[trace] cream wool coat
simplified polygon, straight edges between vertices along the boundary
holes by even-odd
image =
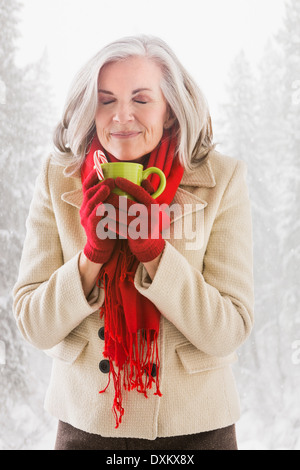
[[[177,204],[170,233],[158,269],[152,282],[142,264],[138,267],[135,277],[136,288],[156,305],[161,313],[159,341],[160,363],[160,387],[163,397],[154,396],[150,389],[148,400],[136,391],[124,392],[123,399],[125,414],[121,425],[116,430],[112,409],[114,394],[113,379],[105,393],[98,394],[107,385],[108,375],[98,370],[105,342],[97,334],[104,323],[99,317],[99,309],[104,300],[103,289],[94,288],[88,299],[84,296],[78,268],[78,258],[87,238],[80,223],[79,210],[82,200],[81,181],[79,175],[65,178],[62,167],[52,164],[49,156],[45,161],[37,182],[27,222],[27,230],[17,283],[14,288],[14,312],[18,326],[25,339],[54,358],[51,378],[45,401],[45,409],[55,417],[82,430],[108,437],[138,437],[152,440],[158,437],[197,433],[228,426],[236,422],[240,415],[239,400],[231,365],[237,359],[236,350],[249,336],[253,322],[252,233],[250,203],[245,179],[246,167],[244,163],[212,151],[204,164],[192,173],[185,172],[173,202]],[[181,227],[183,237],[177,237]]]

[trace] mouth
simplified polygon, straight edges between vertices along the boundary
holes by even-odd
[[[121,139],[128,139],[136,137],[142,133],[138,131],[129,131],[127,132],[116,132],[110,133],[110,136],[114,138]]]

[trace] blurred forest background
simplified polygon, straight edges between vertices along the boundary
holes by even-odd
[[[227,81],[227,95],[213,123],[215,138],[220,151],[245,161],[248,166],[248,179],[253,215],[256,302],[255,307],[256,324],[251,337],[239,351],[239,361],[234,370],[240,391],[243,416],[237,427],[240,449],[300,450],[300,289],[299,263],[300,259],[300,217],[299,209],[300,185],[300,0],[287,0],[282,25],[262,48],[260,65],[253,69],[245,53],[242,49],[232,64]],[[36,177],[41,165],[41,160],[50,149],[52,132],[57,119],[52,90],[48,78],[48,65],[46,52],[37,62],[21,67],[16,66],[15,58],[19,31],[18,27],[22,3],[18,0],[0,0],[0,262],[0,449],[12,450],[53,448],[56,422],[43,411],[43,402],[51,367],[50,359],[24,342],[16,327],[12,312],[12,288],[16,280],[25,232],[25,223]]]

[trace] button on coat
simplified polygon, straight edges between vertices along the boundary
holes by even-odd
[[[110,365],[109,360],[101,360],[99,364],[99,368],[101,372],[105,374],[108,373],[109,373],[110,369]]]
[[[104,340],[105,338],[105,331],[104,327],[101,327],[98,332],[98,335],[101,340]]]

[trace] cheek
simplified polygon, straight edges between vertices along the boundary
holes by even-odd
[[[108,121],[106,116],[101,113],[97,112],[95,118],[95,124],[97,133],[99,138],[101,138],[101,140],[106,140],[107,138],[107,133]]]
[[[96,112],[95,119],[95,123],[97,128],[103,128],[105,125],[105,117],[103,113],[102,114],[99,110]]]
[[[149,132],[157,134],[163,132],[163,127],[164,127],[166,112],[162,111],[158,113],[157,110],[151,110],[146,113],[142,116],[141,117],[139,121],[143,123],[145,127]]]

